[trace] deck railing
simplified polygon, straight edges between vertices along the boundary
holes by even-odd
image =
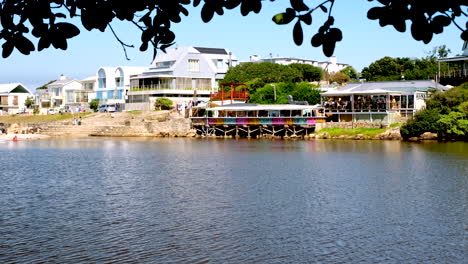
[[[210,100],[213,101],[235,100],[247,100],[248,98],[248,92],[244,91],[220,91],[216,92],[212,92],[210,95]]]
[[[314,125],[317,123],[324,123],[326,118],[327,117],[192,117],[191,120],[193,125]]]

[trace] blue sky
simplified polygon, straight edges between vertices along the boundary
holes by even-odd
[[[261,12],[244,17],[240,15],[239,9],[229,10],[222,16],[215,16],[211,22],[206,24],[201,21],[199,8],[190,8],[190,17],[183,17],[182,22],[178,24],[173,24],[173,29],[176,34],[176,45],[185,45],[226,48],[241,60],[248,60],[250,55],[258,55],[262,57],[277,56],[294,57],[325,61],[329,59],[323,55],[321,48],[315,48],[310,45],[310,39],[324,21],[325,15],[313,16],[313,26],[304,28],[305,36],[303,46],[295,46],[292,37],[293,22],[289,25],[277,26],[271,20],[272,16],[285,10],[289,5],[289,1],[279,1],[275,2],[265,1]],[[148,66],[152,59],[152,51],[139,52],[140,38],[138,30],[128,23],[115,21],[113,27],[121,39],[127,43],[134,44],[136,48],[127,50],[131,60],[127,61],[121,47],[109,30],[103,33],[96,31],[89,32],[83,29],[81,34],[68,42],[68,51],[50,49],[25,56],[16,51],[7,59],[0,59],[0,83],[21,82],[32,90],[41,85],[63,74],[72,78],[82,79],[94,74],[100,66]],[[368,20],[366,15],[369,8],[376,6],[377,2],[338,0],[334,6],[335,26],[343,30],[343,40],[337,44],[334,55],[337,56],[338,62],[350,64],[359,71],[374,61],[385,56],[398,57],[422,57],[435,46],[446,44],[452,51],[452,55],[460,54],[462,43],[460,36],[460,31],[453,26],[435,37],[428,45],[413,40],[409,32],[401,33],[388,26],[381,29],[377,21]]]

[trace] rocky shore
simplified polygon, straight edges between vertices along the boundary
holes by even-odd
[[[190,120],[180,115],[176,112],[164,111],[151,111],[143,112],[135,111],[137,112],[111,113],[97,113],[89,115],[81,119],[81,125],[77,125],[73,120],[68,120],[57,122],[38,124],[0,124],[0,130],[8,132],[8,136],[0,138],[0,140],[12,140],[15,134],[19,140],[43,139],[50,137],[78,137],[89,136],[112,137],[198,137],[195,130],[190,129]],[[307,139],[327,139],[350,140],[404,140],[401,136],[399,127],[394,127],[374,136],[369,136],[364,134],[348,135],[344,134],[340,135],[330,135],[330,133],[318,131],[305,137]],[[437,140],[437,134],[426,132],[419,137],[410,138],[408,141]]]

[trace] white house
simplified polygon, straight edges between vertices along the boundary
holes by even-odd
[[[82,85],[80,81],[73,79],[69,79],[65,76],[62,75],[58,80],[48,85],[47,86],[48,98],[43,98],[46,100],[50,100],[50,107],[63,108],[66,106],[80,106],[85,104],[88,102],[87,93],[82,90]]]
[[[34,95],[25,86],[20,83],[13,83],[9,84],[0,84],[0,113],[6,112],[12,114],[18,113],[23,111],[26,109],[25,102],[28,97],[34,99]]]
[[[217,90],[219,80],[223,79],[229,67],[237,65],[238,61],[232,53],[225,49],[221,48],[212,48],[185,46],[180,46],[158,54],[150,67],[140,74],[131,78],[130,85],[130,90],[128,94],[127,104],[135,104],[126,108],[136,107],[136,104],[146,103],[158,97],[165,97],[170,99],[177,103],[189,101],[195,98],[208,100],[211,91]]]
[[[269,62],[283,65],[287,65],[295,63],[306,64],[321,68],[323,70],[329,73],[337,72],[349,66],[348,64],[340,63],[337,62],[337,58],[334,56],[330,57],[329,61],[320,62],[315,60],[295,58],[289,57],[274,57],[262,59],[258,55],[250,56],[250,62],[254,62],[258,63],[263,62]]]
[[[137,75],[142,73],[147,67],[139,67],[121,66],[119,67],[102,67],[98,69],[97,76],[97,85],[94,89],[96,94],[96,98],[103,102],[110,100],[121,101],[123,104],[126,97],[126,95],[130,87],[130,80],[131,76]],[[87,81],[89,86],[92,81],[91,79]]]

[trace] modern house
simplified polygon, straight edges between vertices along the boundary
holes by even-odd
[[[96,93],[96,98],[103,102],[113,101],[117,102],[124,103],[126,98],[127,93],[130,87],[130,78],[137,75],[142,73],[147,67],[139,67],[121,66],[119,67],[102,67],[98,69],[97,76],[97,83],[93,84],[96,85],[94,89]],[[90,87],[93,80],[86,82]]]
[[[88,102],[96,98],[96,94],[95,90],[98,82],[97,75],[95,74],[93,75],[81,80],[80,81],[82,85],[82,90],[86,91],[87,93],[88,98]]]
[[[468,81],[468,41],[465,41],[462,47],[462,54],[459,56],[440,58],[438,60],[439,64],[437,78],[441,83],[450,84],[456,86]],[[447,67],[443,69],[441,67],[441,62],[447,63]]]
[[[330,57],[330,60],[326,62],[321,62],[314,60],[296,58],[286,57],[274,57],[262,59],[259,56],[255,55],[250,57],[250,62],[254,62],[258,63],[263,62],[269,62],[283,65],[287,65],[295,63],[306,64],[321,68],[323,70],[326,72],[331,73],[337,72],[349,66],[348,64],[341,63],[337,63],[337,58],[334,56]]]
[[[186,46],[182,46],[171,49],[167,49],[166,53],[159,53],[149,68],[140,74],[136,76],[131,77],[126,109],[143,109],[151,107],[151,102],[160,97],[165,97],[170,99],[176,103],[181,103],[193,100],[209,100],[210,93],[217,90],[219,80],[223,79],[229,67],[237,65],[238,61],[228,50],[221,48],[210,48]]]
[[[328,121],[341,122],[354,122],[363,121],[392,123],[401,118],[412,118],[415,112],[425,107],[425,100],[432,89],[446,90],[447,88],[433,81],[390,81],[386,82],[374,82],[350,83],[345,86],[341,87],[321,93],[321,103],[324,108],[324,112],[328,117]]]
[[[25,102],[28,97],[34,98],[34,95],[25,86],[20,83],[12,83],[10,84],[0,84],[0,114],[6,113],[13,114],[20,113],[26,109]]]

